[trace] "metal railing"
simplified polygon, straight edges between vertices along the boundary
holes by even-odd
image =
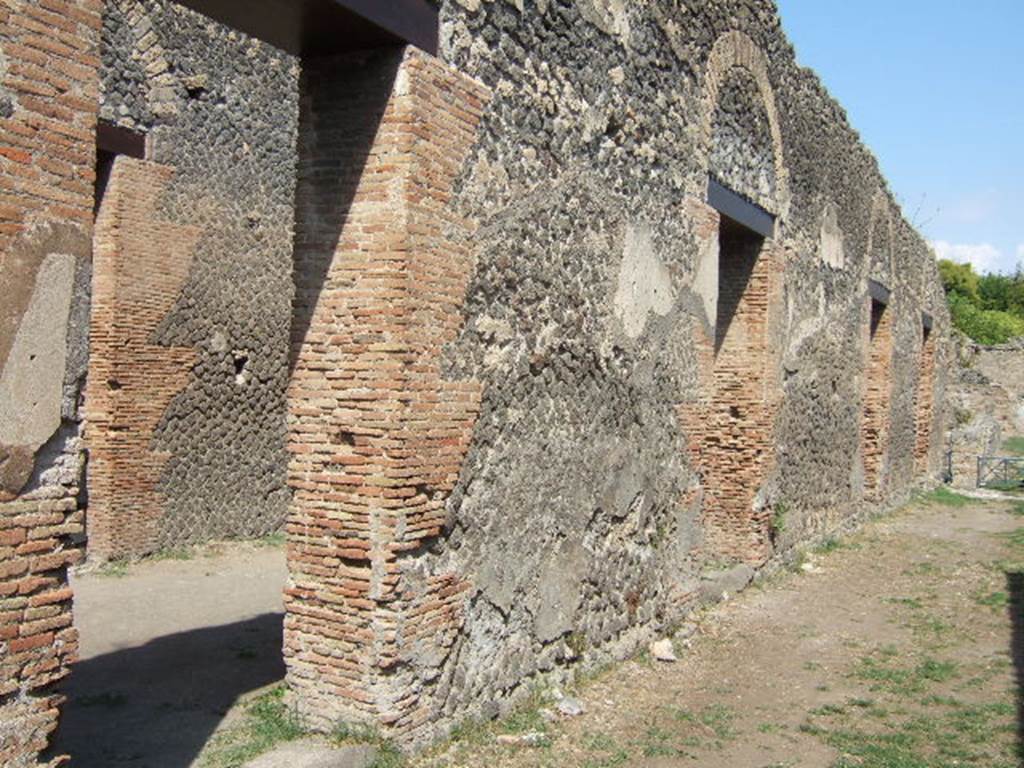
[[[979,456],[977,460],[977,487],[981,488],[1004,489],[1024,488],[1024,457]]]

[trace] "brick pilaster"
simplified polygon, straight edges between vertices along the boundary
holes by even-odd
[[[186,386],[195,357],[194,349],[158,345],[152,340],[159,324],[164,320],[186,280],[199,230],[165,221],[156,213],[159,197],[174,173],[169,167],[127,157],[117,157],[95,223],[92,311],[90,327],[90,372],[86,402],[87,444],[90,452],[88,538],[89,556],[105,559],[148,554],[156,549],[163,502],[157,486],[168,455],[152,449],[154,433],[172,398]]]
[[[932,429],[934,418],[936,346],[934,333],[927,329],[922,329],[923,333],[920,357],[918,384],[915,393],[915,468],[920,472],[928,472],[931,447]]]
[[[286,592],[285,652],[289,683],[303,714],[325,729],[339,720],[367,720],[401,737],[431,717],[414,660],[428,648],[450,643],[461,621],[461,606],[468,584],[455,573],[411,581],[404,570],[445,524],[445,502],[457,479],[479,407],[480,384],[446,380],[441,371],[442,346],[455,338],[462,321],[460,309],[471,269],[472,225],[450,207],[452,185],[474,138],[486,92],[483,87],[415,49],[307,62],[302,104],[296,238],[296,308],[292,343],[293,369],[289,392],[289,482],[295,494],[287,526],[290,582]]]
[[[893,327],[893,309],[868,297],[866,301],[864,329],[865,371],[864,399],[861,426],[861,443],[864,472],[864,493],[866,500],[877,501],[883,497],[885,489],[885,468],[889,441],[892,393]]]

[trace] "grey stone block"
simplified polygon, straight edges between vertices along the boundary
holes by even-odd
[[[707,602],[720,602],[725,594],[733,595],[743,590],[753,579],[755,572],[751,567],[745,564],[740,564],[728,569],[706,573],[701,578],[700,590],[701,598]]]

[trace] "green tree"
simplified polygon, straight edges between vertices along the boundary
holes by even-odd
[[[1001,344],[1014,337],[1024,336],[1024,271],[1020,266],[1013,275],[990,274],[978,275],[970,264],[960,264],[947,260],[939,260],[939,270],[947,296],[953,325],[974,340],[983,344]]]
[[[950,260],[942,259],[938,264],[941,278],[947,294],[955,293],[967,299],[976,304],[980,301],[979,290],[979,277],[974,271],[970,264],[958,264]]]

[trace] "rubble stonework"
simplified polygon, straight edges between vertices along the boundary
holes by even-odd
[[[1000,456],[1013,455],[1003,448],[1005,439],[1024,435],[1024,348],[1019,340],[1000,345],[986,347],[973,342],[957,333],[957,365],[950,380],[944,428],[943,468],[948,470],[954,487],[975,488],[978,477],[978,457],[983,456]]]
[[[448,530],[434,545],[406,559],[406,569],[436,578],[449,573],[469,583],[461,628],[442,661],[424,662],[419,700],[433,708],[434,728],[504,710],[536,680],[633,650],[697,603],[702,574],[726,561],[759,564],[865,510],[904,498],[914,482],[920,430],[921,312],[936,317],[936,371],[945,369],[948,319],[932,253],[901,217],[873,159],[812,73],[798,67],[770,2],[736,9],[709,4],[610,4],[580,0],[518,8],[506,2],[442,4],[442,57],[453,69],[480,80],[492,91],[452,205],[480,221],[462,331],[444,356],[451,377],[482,382],[481,409],[458,483],[447,500]],[[762,245],[763,273],[752,275],[739,299],[729,294],[732,275],[721,252],[720,222],[699,213],[710,174],[776,216],[775,234]],[[892,291],[880,344],[871,348],[865,308],[869,279]],[[723,300],[739,307],[716,363],[713,347]],[[935,376],[934,403],[942,403],[945,379]],[[862,450],[862,423],[872,434]]]
[[[425,743],[464,719],[503,713],[535,685],[635,651],[699,604],[749,582],[757,569],[871,510],[897,503],[938,468],[951,356],[948,315],[932,252],[902,217],[872,157],[813,73],[798,66],[772,3],[442,0],[439,56],[403,47],[300,60],[165,0],[16,0],[0,11],[0,168],[4,305],[0,310],[0,650],[2,722],[31,723],[3,741],[7,762],[29,766],[55,721],[57,700],[46,685],[62,676],[75,649],[66,567],[78,560],[84,504],[95,554],[115,557],[215,536],[260,536],[286,522],[288,562],[284,648],[293,703],[311,724],[328,730],[342,720],[369,722],[408,745]],[[92,227],[96,116],[146,134],[146,159],[117,158]],[[757,236],[709,204],[711,179],[763,211],[773,225]],[[81,395],[86,373],[88,488],[82,495]],[[890,296],[872,323],[872,282]]]

